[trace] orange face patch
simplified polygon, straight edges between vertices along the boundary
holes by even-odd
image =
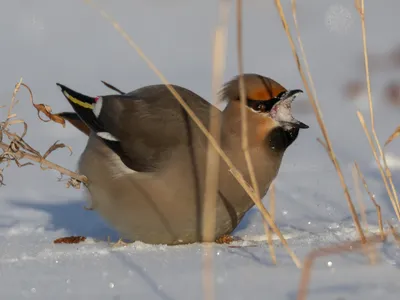
[[[256,137],[257,141],[260,141],[264,140],[267,135],[271,130],[277,126],[274,120],[268,117],[264,117],[263,120],[258,123],[255,129],[256,133]]]
[[[252,87],[247,88],[247,97],[252,100],[268,100],[274,98],[280,94],[281,92],[285,92],[287,90],[278,84],[266,84],[264,85],[258,85],[258,88]]]

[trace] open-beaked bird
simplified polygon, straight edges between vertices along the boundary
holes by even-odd
[[[225,163],[221,161],[218,172],[215,235],[211,240],[206,240],[202,235],[203,218],[204,198],[208,140],[167,87],[162,84],[145,86],[127,93],[91,97],[77,92],[61,84],[57,84],[76,113],[66,112],[58,114],[88,136],[87,144],[78,162],[78,171],[88,178],[87,189],[93,208],[126,239],[154,244],[181,244],[197,242],[210,242],[223,235],[230,234],[238,225],[245,214],[255,204],[233,176]],[[272,79],[256,74],[243,74],[248,125],[248,147],[261,197],[265,196],[271,183],[277,176],[285,151],[297,138],[300,130],[309,127],[293,117],[291,106],[293,100],[302,91],[298,89],[288,90]],[[221,87],[221,99],[228,101],[226,107],[220,110],[195,93],[181,86],[172,85],[204,125],[208,128],[211,115],[221,117],[221,133],[220,146],[246,181],[250,183],[250,177],[242,146],[242,127],[239,80],[238,75]]]

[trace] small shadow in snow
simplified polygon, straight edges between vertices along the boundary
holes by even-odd
[[[28,201],[13,200],[11,204],[23,209],[33,209],[47,213],[51,217],[48,223],[45,227],[45,229],[54,231],[61,230],[65,230],[68,235],[78,235],[98,239],[116,241],[119,237],[117,232],[112,229],[105,223],[97,212],[85,209],[84,207],[87,202],[81,201],[73,201],[65,203],[53,204],[44,204],[32,203]]]
[[[233,233],[234,234],[239,231],[243,230],[250,226],[254,221],[253,219],[254,215],[258,213],[258,210],[253,207],[244,215],[241,221],[236,228]]]
[[[253,207],[247,212],[239,224],[235,229],[232,234],[233,235],[239,235],[240,237],[241,232],[249,228],[253,225],[259,226],[261,225],[262,227],[262,218],[257,208]],[[291,224],[289,219],[287,222],[283,222],[275,221],[276,225],[281,229],[288,230],[288,229],[300,232],[309,233],[311,237],[312,235],[316,235],[318,234],[312,231],[312,230],[308,228],[304,228],[300,226],[295,226]],[[308,218],[306,219],[315,220],[310,217]],[[327,222],[327,220],[321,219],[322,221]],[[296,223],[295,219],[292,223]]]
[[[359,280],[353,284],[336,284],[328,286],[322,286],[313,288],[309,288],[307,295],[318,295],[320,299],[338,299],[336,300],[343,299],[359,299],[359,295],[360,291],[363,294],[373,293],[378,290],[383,288],[378,284],[372,283],[364,284],[359,282]],[[298,296],[298,290],[287,293],[287,299],[292,300],[298,299],[297,294]],[[335,298],[328,297],[333,295]]]
[[[140,266],[140,262],[136,263],[131,259],[127,257],[122,253],[114,252],[114,254],[120,261],[122,265],[137,273],[143,280],[161,300],[173,300],[173,298],[164,291],[163,290],[159,288],[159,283],[147,273],[144,267]]]

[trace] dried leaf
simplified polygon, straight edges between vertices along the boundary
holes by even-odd
[[[70,237],[65,237],[59,238],[53,241],[53,243],[58,244],[62,244],[60,243],[67,244],[76,244],[82,242],[86,240],[86,237],[82,236],[68,236]]]
[[[233,236],[229,235],[222,235],[222,236],[216,239],[215,242],[218,244],[231,244],[234,240],[235,242],[235,238]]]
[[[7,119],[11,119],[17,116],[15,113],[13,114],[8,115]]]
[[[32,104],[36,109],[38,114],[38,117],[41,121],[46,122],[53,121],[60,124],[64,127],[65,127],[65,120],[61,117],[57,115],[52,113],[52,109],[49,105],[41,104],[35,104],[33,100],[33,95],[31,90],[26,84],[22,83],[21,85],[25,87],[28,91],[30,95],[30,99]],[[40,114],[42,113],[50,119],[47,120],[43,119]]]
[[[66,145],[63,143],[59,143],[59,141],[56,141],[46,152],[42,157],[43,160],[47,158],[52,152],[57,150],[58,149],[66,148],[69,149],[70,153],[71,156],[72,154],[72,148],[70,146]],[[41,169],[45,170],[46,168],[41,165]]]
[[[385,143],[384,146],[386,146],[390,143],[396,138],[400,135],[400,126],[398,126],[388,139]]]
[[[15,106],[16,102],[15,98],[17,93],[19,90],[22,83],[22,77],[20,80],[15,86],[12,97],[11,103],[9,107],[8,114],[8,116],[10,116],[13,108]]]
[[[81,182],[79,180],[72,178],[70,178],[66,184],[67,189],[68,188],[72,186],[72,187],[76,189],[80,189],[81,185]]]
[[[18,119],[16,120],[12,120],[6,121],[7,126],[8,125],[12,125],[21,123],[25,123],[22,119]],[[17,115],[15,114],[14,114],[15,116]],[[10,119],[9,117],[8,119]]]
[[[3,130],[8,127],[12,125],[23,123],[24,127],[24,130],[22,134],[18,138],[18,139],[22,139],[26,134],[28,129],[28,124],[27,126],[26,122],[21,119],[11,120],[8,119],[5,123],[4,125],[4,129]]]
[[[22,164],[18,161],[20,160],[15,159],[14,162],[15,160],[16,165],[20,168],[30,165],[33,165],[33,163],[29,162]]]

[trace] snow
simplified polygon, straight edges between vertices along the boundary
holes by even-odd
[[[57,182],[57,173],[30,166],[23,169],[12,167],[5,170],[5,186],[0,188],[0,294],[2,299],[204,299],[207,295],[203,286],[203,246],[198,244],[172,247],[148,245],[138,242],[126,247],[116,248],[109,245],[106,238],[116,241],[119,237],[95,212],[85,210],[84,190],[65,189],[65,180]],[[99,80],[104,80],[125,91],[160,81],[122,37],[94,10],[83,1],[9,1],[0,11],[0,35],[2,39],[2,49],[0,58],[1,104],[9,104],[14,86],[20,78],[32,88],[36,102],[49,104],[56,111],[71,110],[55,83],[60,82],[92,96],[111,93]],[[326,125],[355,203],[355,192],[351,175],[353,162],[357,161],[380,205],[385,219],[395,223],[395,216],[367,141],[356,115],[359,108],[369,124],[367,97],[364,89],[353,99],[343,93],[348,81],[364,80],[360,19],[352,1],[304,1],[298,0],[298,22]],[[293,250],[303,260],[311,250],[357,237],[337,175],[325,151],[316,140],[321,134],[306,95],[302,94],[293,102],[294,116],[310,126],[287,151],[276,182],[277,222]],[[218,14],[218,2],[209,0],[162,1],[128,0],[115,2],[97,0],[99,4],[120,23],[163,73],[169,81],[192,89],[207,99],[211,99],[212,41]],[[216,244],[212,249],[215,299],[296,299],[301,274],[275,237],[278,266],[273,265],[265,242],[260,214],[252,208],[234,234],[243,238],[239,248]],[[370,266],[366,257],[356,254],[335,255],[317,259],[313,267],[308,299],[398,299],[399,285],[400,248],[391,240],[378,246],[379,259],[376,265]],[[244,70],[270,76],[287,87],[304,89],[273,1],[254,0],[244,1]],[[71,126],[40,122],[30,104],[27,92],[23,90],[17,95],[20,102],[14,111],[29,123],[27,142],[44,152],[57,139],[71,146],[75,152],[70,156],[65,149],[51,154],[50,160],[74,170],[86,138]],[[371,56],[383,56],[396,48],[400,3],[396,0],[386,0],[384,5],[379,1],[366,1],[367,43]],[[388,70],[372,69],[371,75],[377,133],[383,143],[399,123],[399,108],[389,104],[383,95],[387,82],[399,80],[399,64],[387,63],[392,67]],[[234,8],[232,4],[224,81],[237,74]],[[388,160],[396,186],[399,181],[399,141],[394,141],[388,148]],[[377,232],[376,212],[367,194],[363,192],[370,232]],[[81,235],[89,238],[85,242],[73,245],[52,244],[54,239],[71,235]],[[282,1],[293,35],[294,30],[289,1]],[[263,202],[268,205],[268,195]],[[4,109],[0,111],[3,120]]]

